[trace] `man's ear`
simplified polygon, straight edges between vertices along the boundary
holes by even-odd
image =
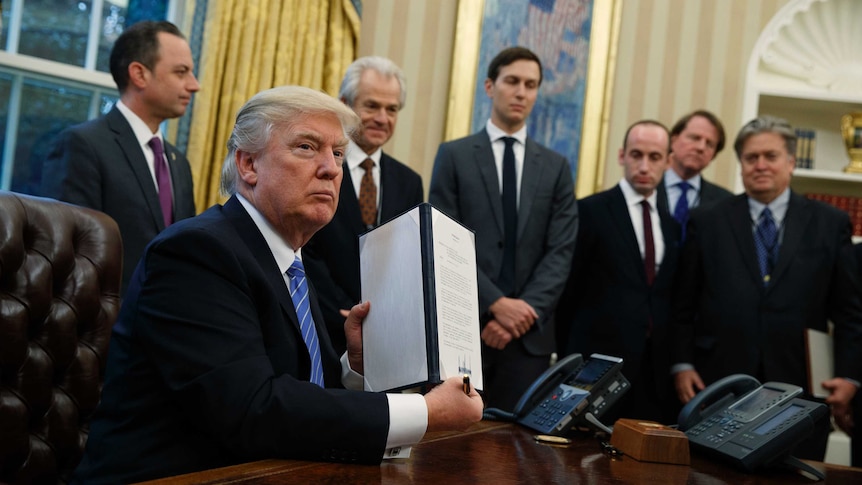
[[[249,186],[255,186],[257,182],[257,166],[255,165],[255,161],[252,155],[246,152],[239,150],[235,151],[235,161],[239,178]]]
[[[133,60],[128,67],[129,83],[139,89],[143,89],[148,84],[151,74],[148,68],[141,63]]]
[[[492,93],[494,85],[494,81],[489,78],[486,78],[484,84],[485,91],[488,97],[492,99]]]

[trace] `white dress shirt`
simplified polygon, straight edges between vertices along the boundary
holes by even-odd
[[[672,215],[682,192],[678,184],[684,180],[672,169],[667,169],[664,174],[665,189],[667,194],[669,211]],[[689,209],[699,206],[701,185],[702,177],[698,174],[685,181],[692,187],[686,192]]]
[[[154,136],[159,138],[164,148],[165,144],[160,130],[155,133],[151,132],[146,123],[120,100],[118,100],[116,106],[121,114],[123,115],[129,124],[138,142],[147,162],[150,173],[157,192],[158,188],[156,177],[154,162],[155,156],[153,151],[149,144],[150,141]]]
[[[368,157],[374,161],[372,172],[374,183],[377,189],[377,197],[376,204],[379,209],[380,205],[382,189],[380,182],[380,161],[382,157],[382,149],[379,148],[369,156],[351,139],[348,144],[345,160],[347,164],[357,199],[359,199],[361,182],[366,170],[360,166]],[[378,221],[380,212],[378,208]]]
[[[643,218],[643,211],[641,203],[645,198],[634,190],[627,180],[622,179],[619,184],[624,196],[629,213],[631,222],[638,242],[641,258],[643,261],[645,253],[645,244]],[[654,242],[656,270],[654,274],[658,275],[665,251],[665,245],[661,226],[661,222],[656,205],[657,195],[655,189],[650,196],[646,198],[650,205],[650,215]]]
[[[486,130],[491,141],[491,145],[494,155],[500,191],[502,195],[503,177],[503,160],[505,145],[504,137],[511,137],[517,141],[513,145],[513,151],[515,158],[516,188],[516,207],[519,207],[521,186],[525,154],[526,130],[526,125],[514,134],[508,134],[499,128],[489,119],[486,124]]]

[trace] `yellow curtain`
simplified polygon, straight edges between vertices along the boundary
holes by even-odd
[[[200,59],[199,74],[201,89],[195,96],[187,152],[194,178],[195,202],[198,212],[223,201],[218,192],[221,167],[227,152],[226,145],[237,112],[241,105],[257,92],[276,86],[294,84],[321,90],[335,96],[346,68],[354,59],[359,37],[360,20],[350,0],[220,0],[209,2]]]

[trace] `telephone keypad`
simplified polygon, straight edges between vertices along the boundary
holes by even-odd
[[[532,424],[534,428],[544,432],[552,432],[561,420],[571,413],[583,401],[585,405],[584,395],[572,396],[559,387],[556,391],[534,408],[527,418],[521,421],[523,424]]]
[[[687,432],[691,436],[698,436],[708,430],[713,432],[703,438],[701,438],[713,443],[719,443],[730,437],[743,426],[743,423],[739,422],[728,416],[713,416]]]

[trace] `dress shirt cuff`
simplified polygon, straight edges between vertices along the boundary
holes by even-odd
[[[855,385],[857,389],[857,391],[860,387],[860,382],[854,379],[844,377],[841,378]]]
[[[694,366],[689,363],[677,363],[672,366],[670,371],[671,375],[673,375],[683,371],[695,370]]]
[[[420,394],[387,394],[390,418],[390,422],[384,458],[405,458],[409,457],[411,446],[419,442],[427,431],[428,417],[427,406],[424,397]]]
[[[346,351],[341,357],[342,375],[341,373],[342,384],[346,389],[364,391],[364,377],[360,374],[356,372],[350,367]]]

